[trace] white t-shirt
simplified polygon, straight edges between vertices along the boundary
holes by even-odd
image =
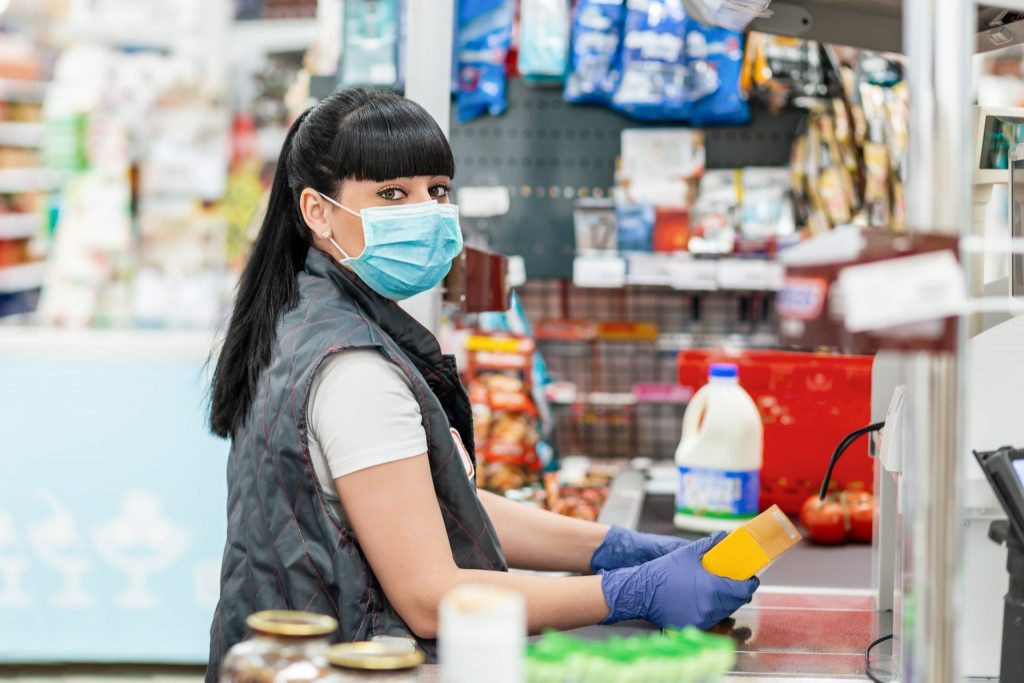
[[[426,434],[419,405],[414,397],[410,383],[401,370],[376,349],[350,349],[330,355],[316,374],[312,383],[307,408],[308,441],[311,460],[326,499],[342,520],[346,518],[333,480],[363,469],[420,455],[427,452]]]

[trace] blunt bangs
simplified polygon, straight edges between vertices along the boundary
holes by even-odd
[[[337,165],[335,170],[339,179],[366,180],[380,182],[400,177],[433,176],[443,175],[453,178],[455,174],[455,164],[450,145],[435,121],[420,105],[399,96],[390,96],[377,99],[360,106],[342,121],[335,139],[332,157]]]

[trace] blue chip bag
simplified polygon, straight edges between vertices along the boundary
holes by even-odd
[[[563,97],[567,102],[580,103],[609,104],[618,86],[621,76],[621,53],[626,14],[626,0],[578,0],[573,15],[571,43],[567,78]]]
[[[459,3],[455,51],[456,59],[456,108],[458,120],[464,123],[486,114],[501,115],[507,108],[506,87],[506,61],[510,43],[514,13],[514,0],[463,0]]]
[[[612,101],[613,107],[633,118],[641,120],[679,121],[688,119],[690,106],[687,83],[686,34],[689,20],[683,7],[683,0],[627,0],[627,12],[622,57],[622,78]]]
[[[618,248],[623,252],[648,252],[653,251],[653,234],[655,218],[655,207],[648,204],[625,202],[616,202],[616,211]]]
[[[750,119],[750,107],[739,86],[744,52],[744,34],[721,28],[705,26],[691,19],[686,36],[686,47],[689,79],[690,121],[692,126],[708,126],[746,124]]]

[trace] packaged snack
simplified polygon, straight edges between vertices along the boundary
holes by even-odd
[[[733,251],[738,225],[738,216],[740,200],[740,178],[742,172],[738,169],[707,171],[701,179],[699,192],[693,210],[691,221],[692,236],[688,245],[691,252],[698,254],[725,254]]]
[[[498,115],[504,112],[507,107],[506,90],[506,62],[511,36],[514,11],[514,0],[465,0],[459,4],[455,51],[457,75],[456,108],[459,122],[467,122],[485,114]]]
[[[622,79],[612,101],[613,107],[631,117],[641,120],[687,120],[690,111],[685,42],[687,19],[682,0],[628,0],[622,58]]]
[[[398,29],[399,23],[398,0],[350,0],[345,4],[344,33],[343,43],[346,47],[339,70],[339,85],[344,88],[357,86],[394,87],[398,80]]]
[[[688,209],[679,207],[658,206],[655,210],[655,218],[652,236],[652,247],[655,252],[682,252],[687,250],[691,235],[690,224],[690,215]]]
[[[652,243],[655,213],[654,207],[646,204],[636,204],[624,199],[616,202],[617,238],[619,251],[652,251]]]
[[[710,126],[746,124],[750,119],[750,110],[745,96],[740,87],[740,78],[743,62],[743,34],[722,28],[708,27],[691,20],[686,33],[686,43],[689,101],[689,118],[692,125],[705,127]]]
[[[621,79],[621,57],[622,41],[626,15],[626,0],[578,0],[573,15],[572,36],[564,98],[567,102],[606,104],[610,103]]]
[[[520,40],[518,56],[518,71],[526,81],[544,83],[561,82],[564,78],[567,66],[570,14],[569,5],[563,0],[521,0],[520,11]]]
[[[742,175],[742,188],[741,231],[744,237],[752,239],[762,239],[790,235],[796,230],[791,199],[789,195],[790,185],[790,170],[786,168],[747,168]]]
[[[596,252],[617,250],[617,236],[615,208],[613,200],[609,198],[587,198],[576,200],[573,214],[576,243],[575,250],[578,255]]]

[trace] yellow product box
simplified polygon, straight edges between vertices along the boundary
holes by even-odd
[[[702,563],[706,570],[719,576],[736,580],[747,580],[762,570],[783,553],[803,539],[793,524],[776,504],[759,515],[731,533],[717,545],[704,555]]]

